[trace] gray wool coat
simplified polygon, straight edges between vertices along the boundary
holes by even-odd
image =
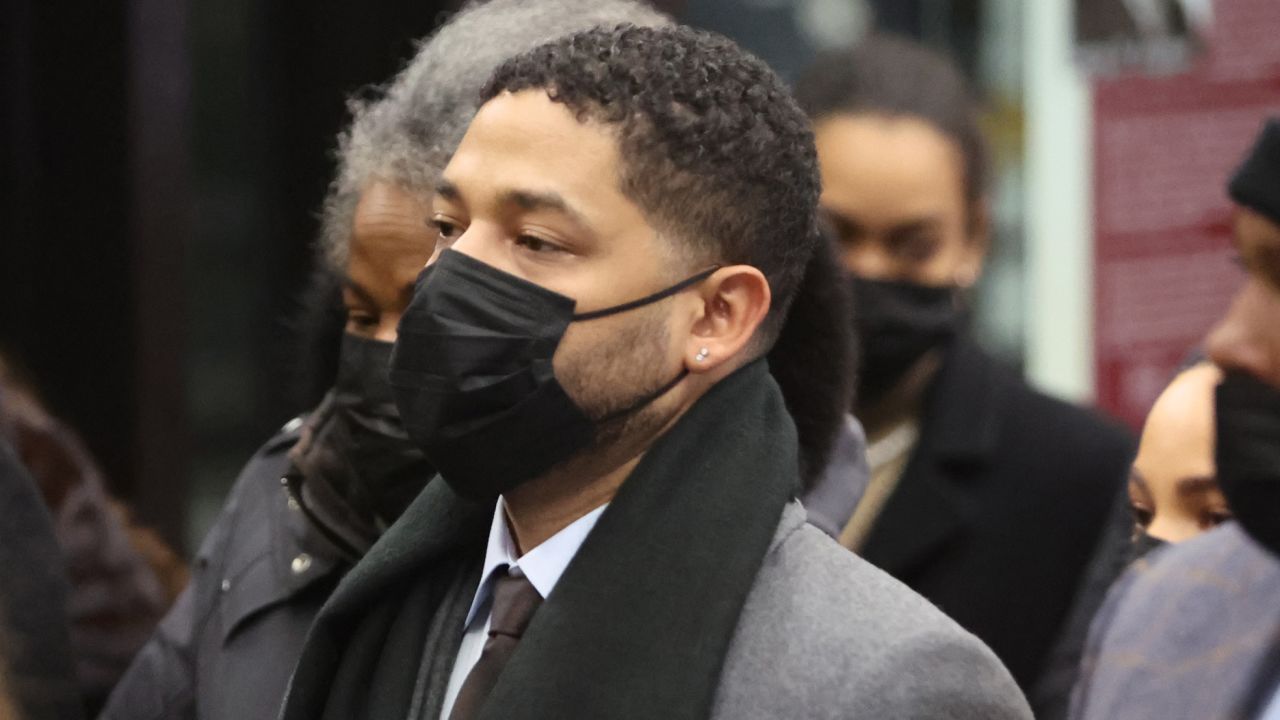
[[[845,719],[1031,720],[1032,714],[1018,686],[990,649],[909,588],[850,552],[805,521],[805,512],[798,502],[786,507],[771,547],[746,602],[723,669],[712,715],[714,720]]]

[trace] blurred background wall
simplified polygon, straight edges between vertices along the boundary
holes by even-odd
[[[364,86],[388,79],[457,0],[384,0],[376,4],[314,0],[9,0],[3,22],[3,207],[0,222],[0,351],[26,371],[54,411],[79,429],[104,466],[113,488],[168,538],[192,552],[243,462],[275,429],[304,409],[289,321],[300,301],[336,134],[345,120],[344,99]],[[1149,58],[1138,43],[1076,37],[1079,0],[670,0],[658,4],[687,22],[731,35],[792,78],[819,49],[851,43],[871,26],[920,39],[955,56],[983,94],[996,162],[994,251],[974,301],[979,338],[1043,387],[1072,400],[1097,396],[1099,368],[1110,368],[1097,355],[1094,229],[1097,178],[1094,92],[1115,77],[1153,73],[1190,83],[1208,40],[1198,39]],[[1280,5],[1272,0],[1219,0],[1217,16],[1226,16]],[[1222,131],[1224,148],[1269,105],[1256,103]],[[1141,393],[1119,410],[1148,401]]]

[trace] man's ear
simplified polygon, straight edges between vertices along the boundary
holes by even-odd
[[[708,372],[721,367],[733,358],[738,358],[750,344],[771,308],[771,290],[767,279],[759,269],[746,265],[735,265],[719,269],[700,285],[701,313],[692,324],[685,349],[685,366],[693,373]]]
[[[989,198],[984,196],[971,203],[968,211],[969,219],[966,230],[966,251],[961,264],[957,267],[953,281],[955,285],[965,289],[973,287],[981,275],[990,246],[991,226],[991,210]]]

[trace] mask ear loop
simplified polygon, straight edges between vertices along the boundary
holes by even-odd
[[[572,321],[585,321],[620,313],[648,305],[676,294],[704,280],[723,266],[715,265],[692,276],[666,289],[640,299],[600,310],[574,315]],[[680,372],[671,380],[650,393],[643,396],[630,405],[595,421],[596,424],[606,423],[630,414],[649,404],[673,389],[690,374],[688,369],[682,368]]]
[[[704,280],[723,266],[715,265],[663,290],[645,297],[608,308],[573,315],[571,321],[576,322],[587,321],[625,312],[651,304],[676,294]]]
[[[673,389],[689,375],[689,370],[682,368],[675,378],[626,407],[611,413],[595,421],[596,425],[609,422],[634,412],[658,399]]]

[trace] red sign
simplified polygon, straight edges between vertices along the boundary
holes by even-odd
[[[1189,72],[1165,77],[1120,76],[1094,82],[1095,352],[1098,403],[1137,428],[1179,364],[1197,348],[1215,321],[1222,316],[1242,279],[1230,241],[1231,205],[1225,190],[1227,180],[1269,115],[1280,115],[1280,3],[1275,0],[1218,0],[1205,52],[1194,60]]]

